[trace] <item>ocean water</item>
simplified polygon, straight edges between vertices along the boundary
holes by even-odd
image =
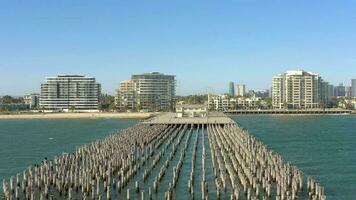
[[[45,119],[33,120],[27,119],[25,120],[0,120],[0,179],[7,178],[21,172],[30,165],[37,164],[41,162],[46,157],[52,160],[55,156],[60,154],[63,152],[74,152],[76,147],[104,137],[117,131],[131,126],[138,123],[138,120],[126,119],[55,119],[43,120]]]
[[[250,133],[266,144],[271,149],[281,154],[285,160],[299,167],[307,175],[311,175],[324,186],[328,199],[356,200],[356,116],[282,116],[262,115],[260,116],[235,116],[231,117],[239,124],[248,129]],[[111,119],[90,119],[86,120],[0,120],[0,178],[8,178],[24,170],[27,166],[39,163],[46,157],[51,159],[62,152],[73,152],[77,146],[91,142],[138,123],[138,120]],[[193,135],[188,144],[189,145],[175,193],[175,197],[179,199],[188,199],[187,186],[191,164],[191,157],[193,149]],[[159,187],[157,196],[154,198],[162,199],[172,177],[172,168],[177,164],[180,151],[183,147],[183,142],[179,148],[177,154],[173,159],[167,173]],[[201,162],[202,144],[200,139],[197,147],[196,173],[196,181],[201,179]],[[209,182],[209,199],[214,199],[215,195],[214,187],[210,185],[213,181],[211,165],[207,165],[207,178]],[[207,151],[210,152],[207,135],[203,134]],[[194,189],[196,195],[200,196],[200,188],[197,184]],[[154,169],[153,174],[157,174],[163,162]],[[207,152],[207,163],[211,163],[211,157]],[[148,178],[148,184],[152,183],[154,175]],[[134,180],[128,187],[134,190]],[[122,193],[120,197],[124,198],[126,193]],[[222,195],[223,199],[229,197]]]
[[[283,116],[261,115],[257,116],[249,115],[250,116],[231,116],[235,121],[243,127],[249,130],[250,133],[263,142],[271,149],[281,154],[285,161],[288,161],[295,165],[307,175],[311,175],[324,186],[327,195],[327,199],[344,200],[356,200],[356,115],[334,116]]]

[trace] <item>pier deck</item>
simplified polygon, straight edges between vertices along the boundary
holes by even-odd
[[[219,125],[228,124],[233,124],[235,123],[232,119],[228,117],[223,113],[215,112],[211,112],[213,113],[209,113],[207,117],[184,117],[180,118],[176,117],[175,113],[164,113],[152,118],[147,120],[142,123],[147,124],[196,124],[194,125],[200,124],[204,125],[213,124],[221,124]]]

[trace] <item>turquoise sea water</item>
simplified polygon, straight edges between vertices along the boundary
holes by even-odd
[[[306,175],[311,175],[324,186],[329,199],[356,200],[356,116],[265,116],[237,116],[231,117],[272,149],[281,154],[286,161],[290,161],[304,171]],[[73,152],[75,147],[104,137],[119,130],[136,124],[139,120],[109,119],[91,119],[89,120],[0,120],[0,178],[8,178],[24,170],[27,166],[38,163],[46,157],[50,159],[62,152]],[[190,143],[181,174],[181,179],[178,183],[177,194],[184,199],[188,198],[186,191],[186,184],[189,177],[191,157],[193,146],[193,137]],[[159,188],[161,198],[171,178],[171,168],[177,163],[178,155],[173,160],[168,172]],[[200,156],[202,143],[198,142],[198,150],[197,169],[199,169],[201,164]],[[210,165],[207,165],[207,178],[212,180]],[[212,188],[209,192],[209,198],[214,199],[214,191]],[[209,153],[207,134],[205,144]],[[194,188],[198,196],[200,188]],[[197,180],[201,175],[197,170]],[[211,162],[208,153],[207,162]],[[152,182],[152,176],[147,181]],[[180,145],[179,152],[183,145]],[[161,168],[157,167],[156,172]]]
[[[41,162],[46,157],[51,160],[57,155],[63,152],[73,152],[75,147],[104,137],[117,131],[131,126],[137,123],[139,120],[117,119],[67,119],[45,120],[42,119],[38,120],[0,120],[0,179],[14,176],[25,169],[30,165],[37,164]]]
[[[307,175],[311,175],[326,188],[327,199],[348,200],[356,200],[356,116],[266,116],[268,115],[254,116],[250,116],[233,116],[232,118],[257,138],[264,142],[271,149],[281,154],[286,161],[289,161],[298,167]]]

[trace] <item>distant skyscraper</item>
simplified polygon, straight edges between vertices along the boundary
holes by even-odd
[[[337,85],[335,88],[335,92],[334,92],[336,97],[344,97],[346,94],[346,89],[345,87],[341,82],[338,87]]]
[[[94,111],[98,111],[99,100],[101,89],[100,84],[96,82],[95,78],[91,77],[86,77],[82,75],[59,75],[56,77],[50,77],[46,78],[46,82],[41,85],[40,107],[46,110],[63,111],[68,111],[72,109],[74,110],[90,112]]]
[[[345,89],[345,97],[353,97],[352,94],[352,86],[346,86]]]
[[[235,96],[234,82],[229,82],[229,95],[231,96]]]
[[[279,109],[284,108],[303,109],[312,108],[316,108],[320,107],[320,103],[324,101],[325,97],[325,93],[326,87],[323,86],[323,81],[321,77],[317,74],[312,73],[301,70],[297,70],[293,71],[287,71],[287,73],[281,74],[273,77],[272,84],[272,100],[273,108],[277,108]]]
[[[352,91],[352,97],[356,97],[356,79],[352,79],[351,83]]]
[[[245,92],[246,88],[244,84],[238,84],[237,87],[237,96],[243,96],[241,97],[245,96],[246,92],[246,90]]]

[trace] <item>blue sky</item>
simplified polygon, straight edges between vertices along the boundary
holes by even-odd
[[[247,84],[248,89],[266,89],[270,87],[272,76],[290,69],[300,68],[320,74],[327,80],[335,84],[341,82],[349,84],[351,78],[356,78],[356,1],[348,0],[331,1],[319,0],[234,0],[230,1],[188,0],[136,0],[97,1],[85,0],[38,1],[2,0],[0,4],[0,94],[21,95],[32,92],[39,92],[41,83],[45,77],[66,73],[78,73],[96,77],[98,82],[102,83],[103,92],[113,94],[118,82],[129,78],[131,74],[154,71],[177,75],[178,94],[204,93],[208,90],[214,92],[228,92],[228,81]]]

